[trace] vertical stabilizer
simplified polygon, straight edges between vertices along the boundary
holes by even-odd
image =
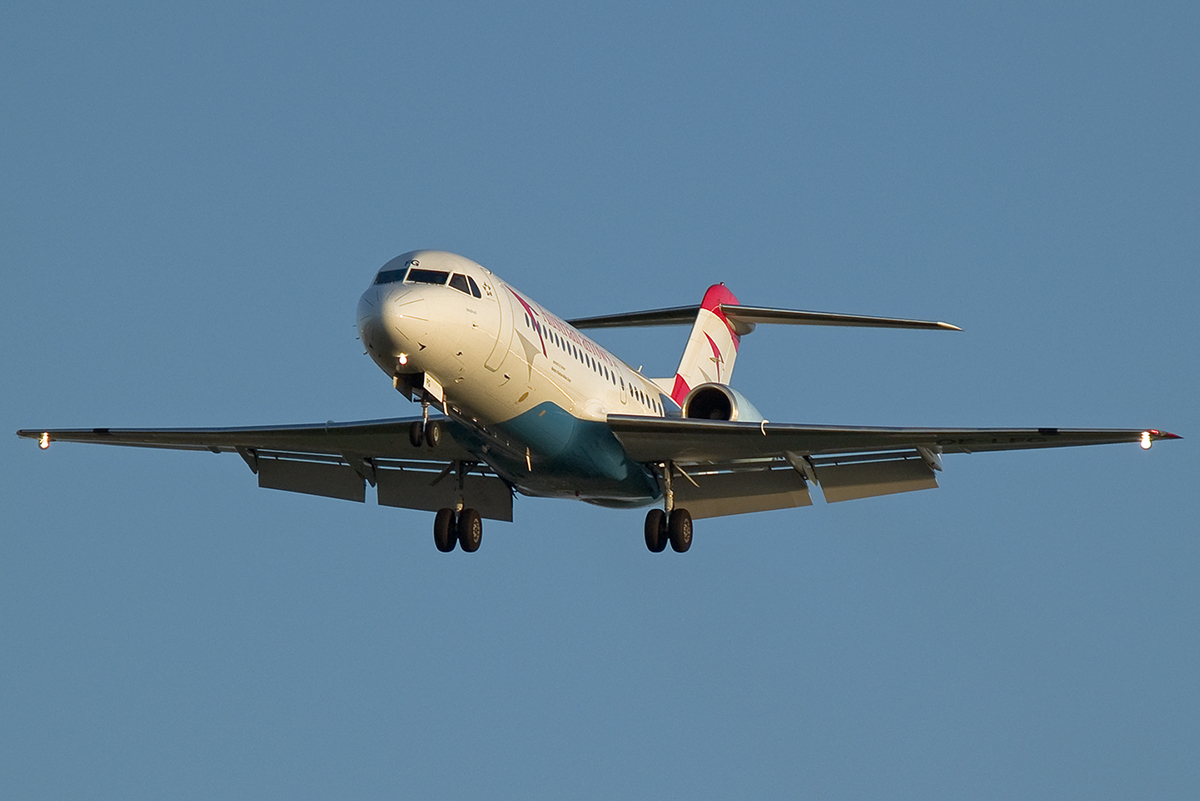
[[[729,322],[719,308],[720,304],[735,305],[739,302],[723,283],[712,285],[706,292],[674,380],[671,396],[677,404],[682,404],[690,389],[700,384],[709,382],[728,383],[733,370],[740,339]]]

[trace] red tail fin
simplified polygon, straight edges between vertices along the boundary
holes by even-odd
[[[728,383],[732,373],[740,340],[733,327],[720,311],[720,304],[738,304],[737,299],[723,283],[710,286],[706,292],[676,374],[671,397],[680,405],[692,387],[709,382]]]

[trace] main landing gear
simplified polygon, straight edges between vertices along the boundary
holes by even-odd
[[[483,525],[480,513],[473,509],[464,509],[458,512],[450,508],[442,508],[436,514],[434,524],[434,542],[438,550],[444,553],[452,552],[456,546],[461,544],[462,550],[469,553],[477,551],[481,543]]]
[[[685,509],[680,508],[672,510],[669,514],[660,509],[651,509],[647,514],[645,522],[645,540],[647,547],[651,552],[658,553],[663,552],[669,542],[673,551],[684,553],[691,547],[693,531],[693,523],[690,513]]]
[[[664,491],[666,511],[662,509],[652,509],[647,513],[645,521],[645,541],[648,549],[655,554],[665,550],[668,542],[674,551],[681,553],[686,552],[691,546],[693,534],[693,523],[691,515],[685,508],[674,508],[674,499],[671,483],[671,464],[659,465],[659,473]]]

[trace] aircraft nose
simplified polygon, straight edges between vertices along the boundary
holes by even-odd
[[[406,287],[371,286],[360,298],[357,313],[357,325],[360,338],[368,352],[382,366],[384,360],[390,364],[402,353],[410,353],[420,348],[419,342],[428,335],[428,315],[425,311],[426,300],[421,293]]]

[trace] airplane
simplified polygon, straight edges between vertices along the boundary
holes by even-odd
[[[263,427],[148,429],[22,429],[16,433],[47,448],[53,440],[240,454],[262,487],[363,502],[370,484],[380,505],[435,512],[432,534],[439,552],[478,550],[485,518],[512,522],[514,496],[571,498],[615,509],[653,506],[644,517],[644,540],[650,552],[690,550],[695,519],[812,505],[815,487],[828,503],[934,488],[946,454],[1134,442],[1147,449],[1157,440],[1181,438],[1157,429],[1026,429],[851,427],[769,422],[730,382],[741,340],[762,324],[855,326],[960,331],[949,323],[741,305],[724,283],[709,287],[699,305],[564,320],[471,259],[443,251],[416,249],[384,263],[357,303],[357,330],[367,353],[403,396],[421,405],[421,417]],[[594,329],[691,324],[691,331],[674,377],[648,379],[582,332]]]

